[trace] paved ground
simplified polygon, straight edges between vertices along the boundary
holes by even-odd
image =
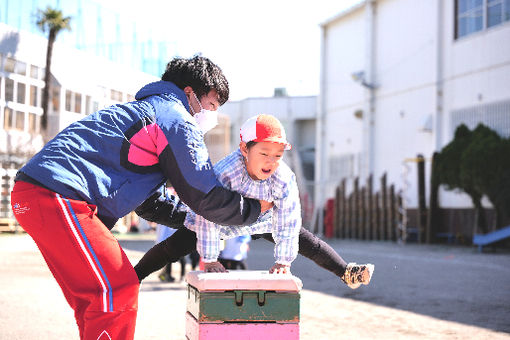
[[[304,285],[301,308],[301,340],[350,339],[510,339],[510,253],[504,252],[478,254],[474,248],[409,245],[401,246],[393,243],[335,240],[330,243],[347,261],[372,262],[376,267],[371,285],[354,291],[346,287],[333,275],[321,269],[307,259],[299,258],[293,264],[293,274],[301,278]],[[72,314],[36,247],[27,235],[2,235],[0,241],[0,339],[78,339],[78,334]],[[160,283],[154,273],[143,283],[140,295],[136,339],[184,339],[185,285],[181,283]],[[252,242],[248,264],[251,269],[268,269],[272,264],[272,244],[262,240]],[[153,235],[142,235],[136,238],[123,236],[121,242],[132,263],[136,263],[146,249],[153,245]],[[177,278],[179,265],[174,265]]]

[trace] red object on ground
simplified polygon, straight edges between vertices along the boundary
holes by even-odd
[[[334,218],[335,200],[332,198],[326,202],[326,208],[324,222],[324,233],[325,237],[330,238],[334,237]]]

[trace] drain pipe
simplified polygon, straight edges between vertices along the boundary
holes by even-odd
[[[375,93],[376,88],[375,83],[375,63],[376,55],[375,38],[376,0],[367,0],[365,5],[366,27],[366,40],[365,67],[364,78],[362,84],[367,90],[367,107],[366,114],[363,121],[364,161],[361,176],[367,179],[370,174],[374,174],[375,166],[375,104],[376,100]]]
[[[322,25],[321,29],[322,33],[321,40],[321,55],[320,78],[320,84],[319,97],[317,102],[316,131],[316,151],[315,158],[316,162],[315,166],[314,209],[312,225],[317,222],[317,228],[316,233],[322,237],[324,230],[324,206],[325,188],[324,184],[326,181],[327,173],[326,169],[327,161],[327,151],[326,147],[327,133],[326,129],[327,123],[326,104],[327,88],[326,71],[327,67],[326,62],[326,50],[328,30],[327,25]]]
[[[437,27],[436,66],[436,106],[435,129],[435,151],[440,151],[442,147],[442,130],[443,126],[442,122],[443,118],[443,37],[444,31],[443,8],[443,0],[437,0],[437,14],[438,18]]]

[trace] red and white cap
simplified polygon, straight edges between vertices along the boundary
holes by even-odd
[[[240,133],[241,141],[246,143],[251,141],[256,142],[272,142],[282,144],[285,146],[285,150],[291,150],[291,144],[287,142],[284,127],[276,117],[266,114],[261,114],[250,118],[241,126]]]

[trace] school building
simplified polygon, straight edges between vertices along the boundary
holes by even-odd
[[[316,169],[316,196],[320,205],[333,196],[336,185],[344,178],[351,180],[358,177],[362,185],[371,173],[374,179],[374,190],[378,189],[380,177],[386,172],[389,183],[394,183],[403,196],[405,205],[412,211],[418,206],[416,162],[419,153],[425,158],[426,189],[428,202],[430,182],[430,160],[433,154],[451,141],[456,128],[463,122],[471,129],[481,122],[505,137],[510,137],[510,0],[365,0],[322,23],[321,80],[318,102]],[[469,210],[473,207],[468,196],[462,193],[440,190],[439,197],[440,207],[452,210]],[[490,209],[489,200],[484,200],[484,205]]]

